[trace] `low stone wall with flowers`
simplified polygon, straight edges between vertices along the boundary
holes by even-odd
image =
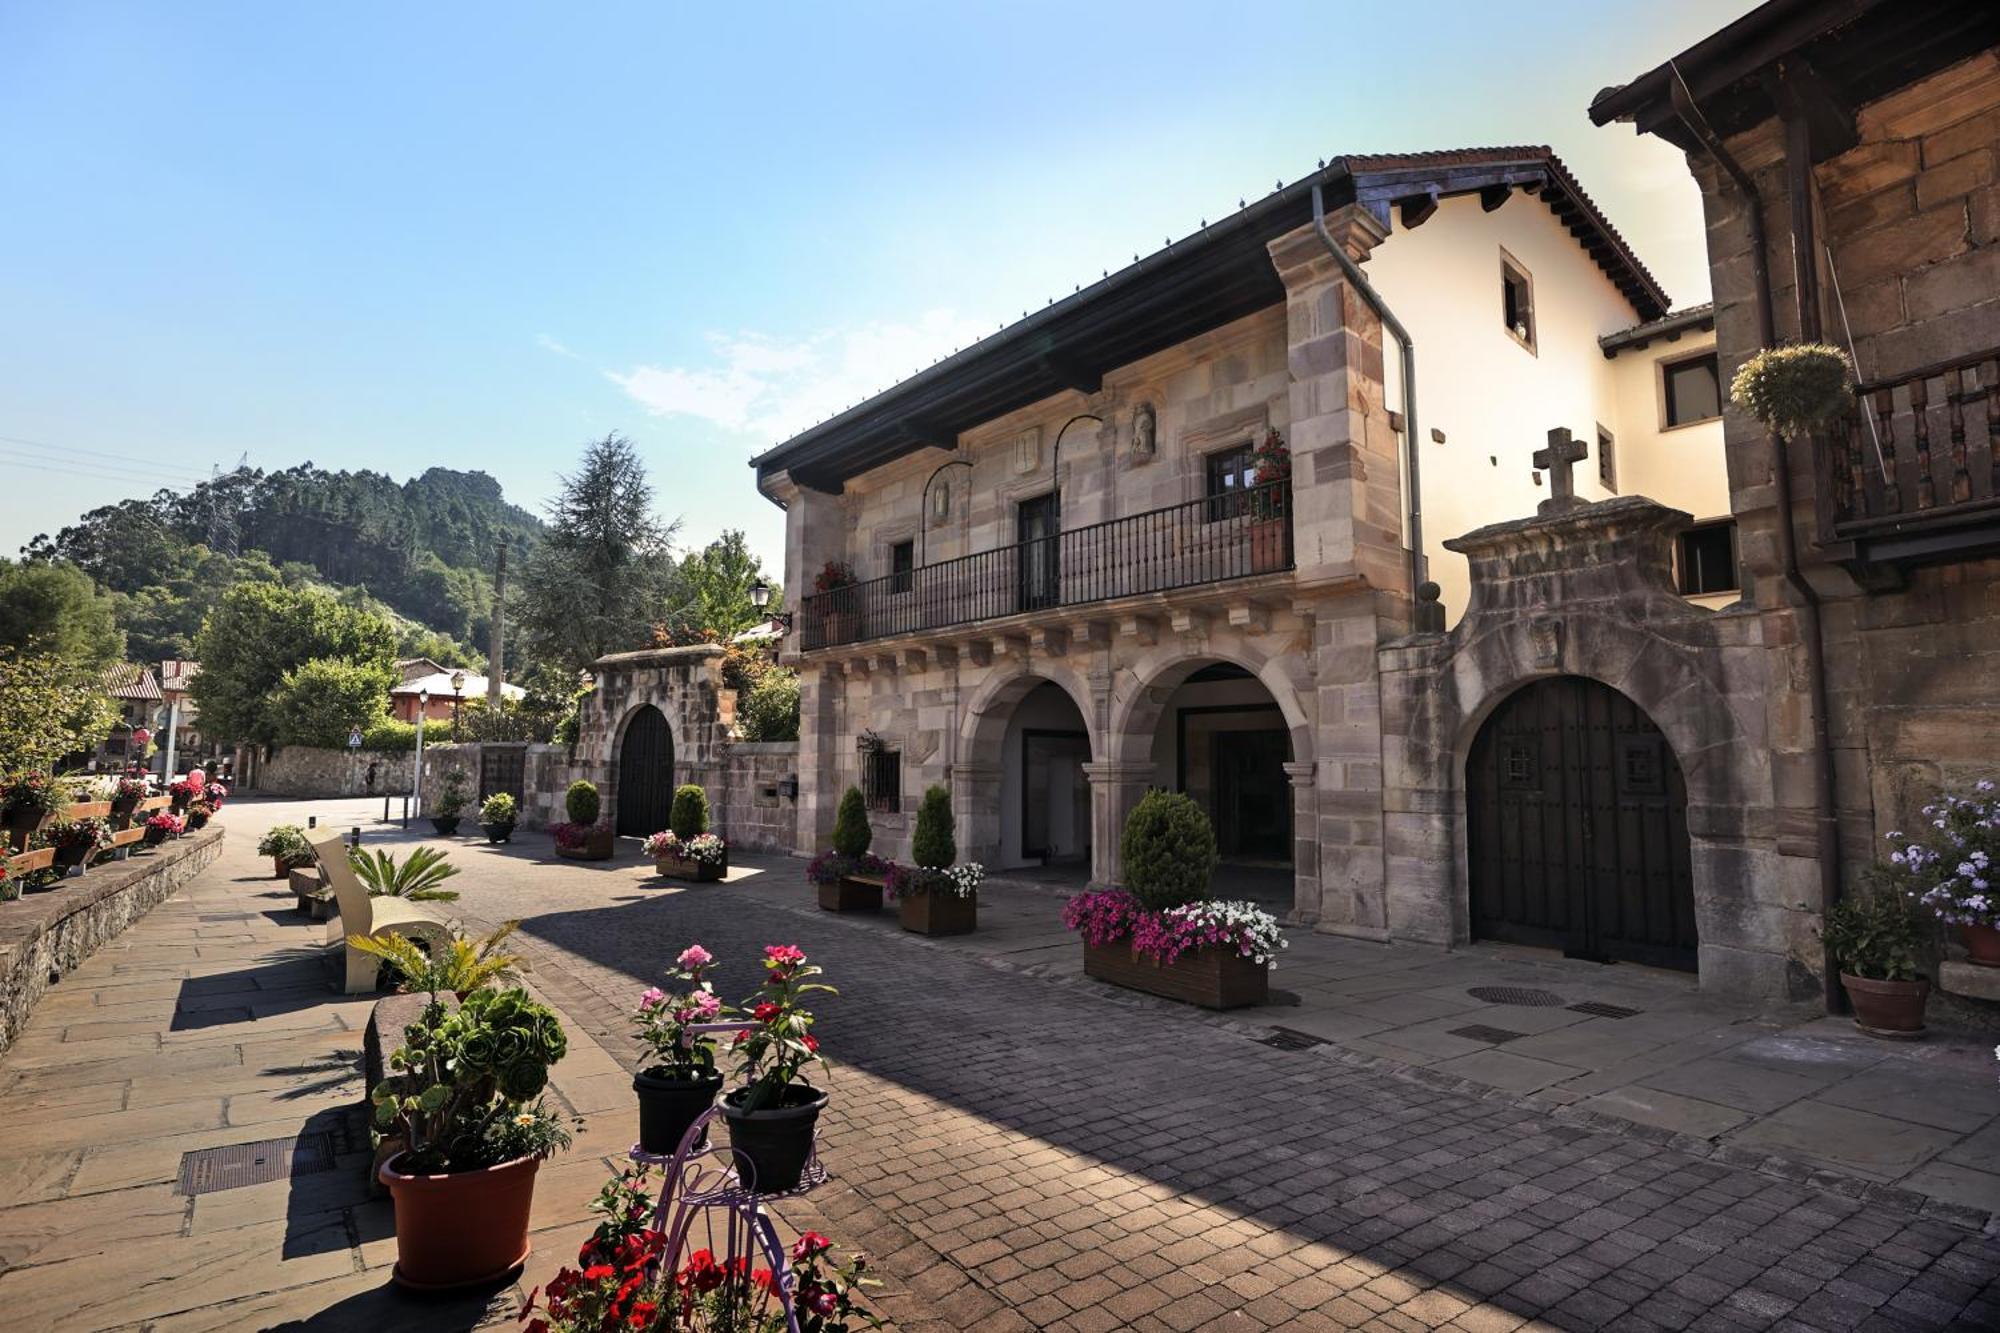
[[[208,866],[221,851],[224,828],[216,823],[147,852],[91,868],[80,877],[64,879],[55,886],[0,905],[0,1054],[11,1047],[39,999],[48,988]]]

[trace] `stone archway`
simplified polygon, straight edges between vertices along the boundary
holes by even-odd
[[[673,732],[665,713],[649,702],[632,710],[621,729],[616,758],[615,825],[618,836],[643,837],[667,827],[675,780],[675,750]]]
[[[1091,695],[1073,674],[1056,667],[1040,665],[990,677],[974,692],[962,715],[958,758],[952,768],[954,805],[962,856],[999,868],[1082,859],[1095,867],[1097,826],[1094,818],[1072,812],[1077,801],[1090,802],[1087,774],[1100,742]]]

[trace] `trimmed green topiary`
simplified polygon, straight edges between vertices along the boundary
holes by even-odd
[[[597,821],[601,806],[599,792],[595,785],[585,780],[577,780],[567,789],[565,805],[570,823],[582,825],[594,825]]]
[[[839,803],[833,834],[833,850],[843,857],[858,857],[868,852],[872,842],[872,829],[868,820],[865,798],[857,787],[849,786]]]
[[[669,827],[676,837],[684,842],[710,830],[709,805],[703,788],[695,784],[683,784],[676,788],[670,811]]]
[[[948,789],[941,784],[934,784],[925,791],[917,816],[912,842],[912,858],[916,866],[931,869],[947,869],[956,862],[954,818]]]
[[[1148,792],[1135,807],[1124,828],[1121,843],[1125,885],[1147,910],[1160,911],[1209,897],[1209,881],[1217,860],[1217,847],[1209,817],[1191,798],[1181,794],[1155,790]]]

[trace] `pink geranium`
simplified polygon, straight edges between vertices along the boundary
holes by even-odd
[[[678,966],[687,971],[706,967],[714,962],[713,955],[697,943],[683,950],[676,960]]]

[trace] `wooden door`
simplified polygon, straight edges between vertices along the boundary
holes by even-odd
[[[1506,700],[1481,729],[1467,761],[1471,925],[1474,936],[1561,949],[1570,956],[1606,961],[1621,960],[1694,971],[1697,963],[1685,786],[1676,757],[1659,729],[1627,697],[1595,681],[1562,676],[1528,685]]]
[[[618,784],[616,794],[616,833],[621,836],[645,837],[667,827],[674,785],[674,758],[672,734],[663,713],[651,704],[641,708],[628,725],[620,746]]]
[[[1017,511],[1018,568],[1020,611],[1034,610],[1056,605],[1060,594],[1060,527],[1058,498],[1054,492],[1019,503]]]

